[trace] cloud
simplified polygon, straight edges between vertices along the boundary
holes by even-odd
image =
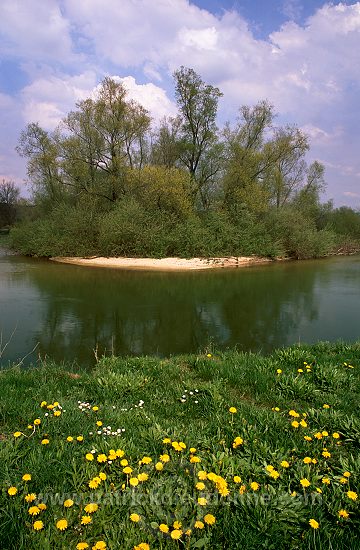
[[[300,0],[286,0],[283,2],[282,13],[291,20],[296,20],[300,18],[303,9]]]
[[[22,90],[23,118],[26,123],[37,122],[43,127],[48,130],[53,130],[69,111],[75,108],[76,102],[87,98],[96,84],[96,76],[93,72],[89,71],[75,76],[71,76],[62,74],[58,74],[40,77]]]
[[[25,0],[1,0],[0,34],[0,56],[5,57],[18,57],[39,61],[51,60],[58,63],[69,62],[74,56],[72,50],[72,42],[70,34],[70,23],[62,14],[58,3],[54,0]]]
[[[344,193],[343,191],[343,195],[353,198],[360,198],[360,193],[356,193],[348,191],[345,191]]]

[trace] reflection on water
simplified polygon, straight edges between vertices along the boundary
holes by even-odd
[[[156,354],[164,356],[177,353],[197,352],[210,344],[221,349],[234,346],[241,350],[266,351],[295,342],[313,342],[319,339],[334,340],[341,338],[352,341],[359,339],[360,315],[360,258],[356,257],[300,262],[290,262],[241,269],[178,273],[123,271],[55,264],[50,262],[13,256],[2,256],[0,260],[0,328],[5,342],[15,327],[15,333],[3,356],[3,362],[18,359],[28,353],[38,343],[37,350],[30,356],[33,361],[38,354],[59,360],[74,359],[89,363],[94,361],[94,349],[98,347],[98,353],[133,354]]]

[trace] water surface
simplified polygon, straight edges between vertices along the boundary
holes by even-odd
[[[240,350],[247,350],[268,352],[277,347],[300,342],[312,343],[319,340],[334,341],[340,339],[352,342],[360,339],[360,256],[296,262],[284,262],[248,268],[175,273],[117,270],[64,265],[44,260],[5,255],[0,253],[0,331],[4,345],[13,335],[9,344],[2,354],[2,364],[18,360],[28,355],[25,364],[47,356],[56,360],[75,360],[89,364],[94,363],[94,349],[99,354],[156,354],[160,356],[204,350],[211,346],[220,349],[236,346]]]

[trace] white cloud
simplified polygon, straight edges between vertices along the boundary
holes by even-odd
[[[1,0],[0,35],[0,55],[5,56],[18,56],[24,59],[30,59],[40,61],[52,59],[60,63],[67,62],[73,57],[70,33],[70,23],[62,14],[58,2],[54,0],[5,0]]]
[[[132,76],[129,76],[122,78],[114,76],[113,79],[122,82],[125,87],[128,91],[128,97],[138,102],[149,111],[150,115],[156,120],[159,120],[165,116],[174,115],[176,114],[176,107],[168,98],[165,90],[151,83],[143,84],[137,84],[135,80]]]
[[[46,129],[50,130],[54,129],[70,110],[74,109],[76,102],[88,98],[96,83],[96,77],[93,72],[89,71],[75,76],[61,75],[53,75],[40,77],[29,85],[24,88],[22,92],[23,116],[25,123],[37,122]]]

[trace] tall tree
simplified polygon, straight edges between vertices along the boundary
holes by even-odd
[[[17,213],[17,205],[19,200],[20,194],[20,190],[13,181],[3,179],[0,183],[0,228],[7,225],[11,225],[15,221]]]
[[[181,150],[180,159],[190,173],[193,183],[193,199],[204,194],[204,189],[220,171],[220,163],[216,161],[214,151],[217,141],[217,133],[216,118],[219,98],[223,95],[218,88],[205,83],[194,70],[183,66],[174,72],[175,86],[175,94],[181,118],[180,139]]]

